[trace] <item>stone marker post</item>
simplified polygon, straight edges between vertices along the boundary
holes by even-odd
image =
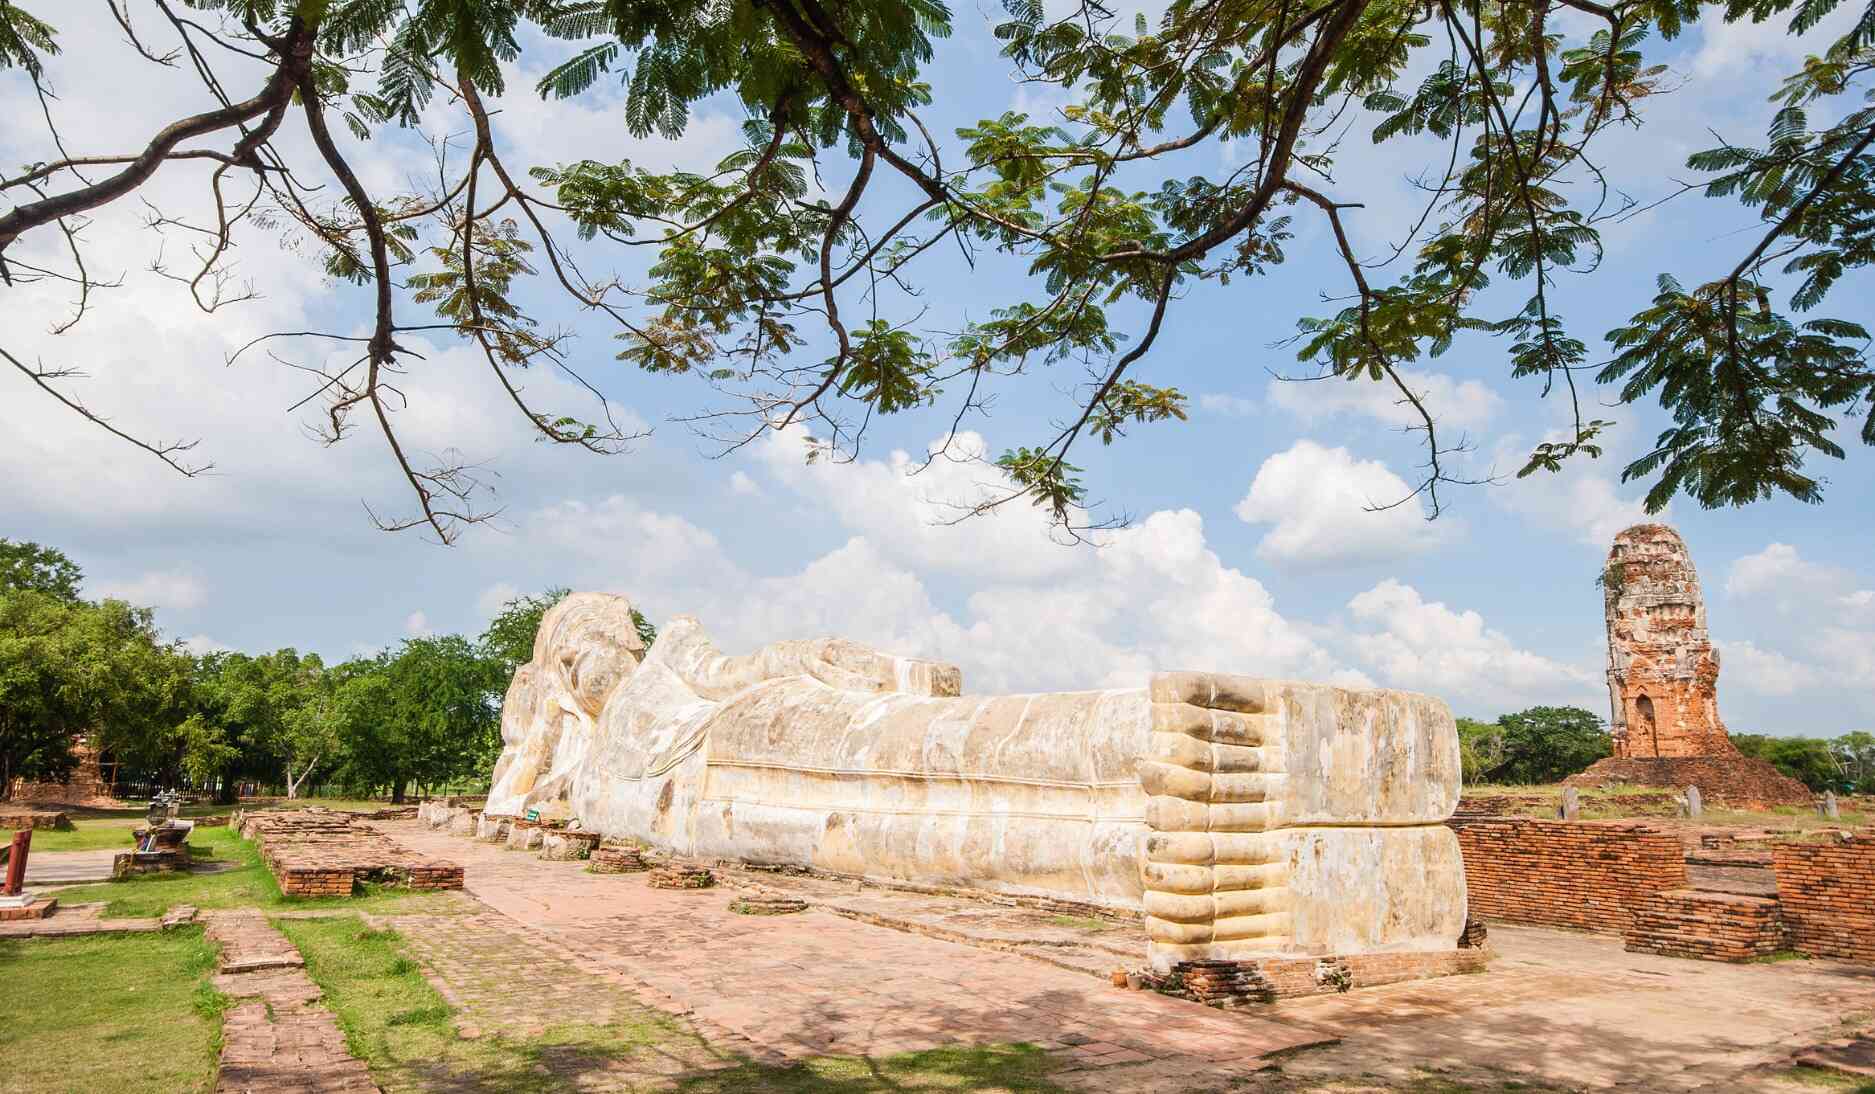
[[[1569,821],[1579,820],[1579,797],[1578,788],[1571,786],[1563,787],[1559,812],[1561,819]]]
[[[1700,818],[1703,814],[1703,803],[1701,794],[1697,786],[1690,786],[1686,788],[1685,796],[1687,816],[1691,818]]]
[[[1838,801],[1833,791],[1826,791],[1819,803],[1819,813],[1822,817],[1833,820],[1840,818]]]
[[[0,896],[18,896],[22,890],[32,833],[32,829],[25,829],[14,834],[11,842],[4,885],[0,890]]]

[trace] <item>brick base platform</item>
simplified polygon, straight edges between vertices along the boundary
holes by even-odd
[[[49,897],[38,899],[30,903],[15,907],[0,906],[0,922],[43,919],[51,915],[57,909],[58,899]]]
[[[29,830],[47,829],[56,830],[70,830],[73,826],[67,813],[63,811],[29,809],[0,812],[0,829]]]
[[[1480,972],[1488,968],[1489,950],[1468,947],[1451,951],[1367,954],[1344,956],[1265,959],[1261,960],[1181,962],[1155,986],[1160,991],[1213,1006],[1230,1007],[1336,993],[1411,980]]]
[[[1762,808],[1781,805],[1811,806],[1816,796],[1805,785],[1779,772],[1768,761],[1737,755],[1727,756],[1663,758],[1603,758],[1581,773],[1565,779],[1562,785],[1589,788],[1618,785],[1669,787],[1681,790],[1688,786],[1697,786],[1706,802],[1739,808]]]
[[[1774,954],[1786,948],[1785,933],[1777,899],[1718,892],[1679,890],[1660,893],[1639,905],[1623,940],[1626,951],[1695,959],[1738,963]]]
[[[285,895],[300,897],[350,896],[359,883],[377,882],[421,890],[463,889],[464,869],[459,863],[431,859],[409,851],[369,825],[357,823],[351,814],[316,809],[244,813],[238,821],[241,834],[258,842],[262,856]]]

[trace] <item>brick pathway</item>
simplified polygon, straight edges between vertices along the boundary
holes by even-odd
[[[161,924],[157,918],[131,918],[105,919],[102,914],[107,902],[89,902],[78,904],[60,903],[51,915],[40,919],[0,921],[0,938],[47,937],[60,937],[111,932],[143,932],[160,930]],[[56,892],[45,895],[56,897]]]
[[[873,1056],[958,1044],[1030,1042],[1061,1056],[1071,1069],[1122,1069],[1131,1064],[1178,1072],[1192,1089],[1222,1083],[1261,1067],[1260,1056],[1332,1039],[1310,1029],[1238,1013],[1225,1013],[1155,994],[1117,989],[1091,976],[954,942],[905,933],[817,911],[769,918],[736,915],[726,909],[732,894],[721,889],[683,892],[650,889],[639,875],[590,875],[579,862],[551,862],[411,824],[391,823],[386,831],[417,852],[453,857],[467,866],[467,890],[503,917],[404,917],[391,919],[457,999],[524,997],[540,971],[551,986],[565,965],[602,979],[636,1000],[688,1019],[715,1046],[772,1061],[830,1054]],[[587,1006],[606,1007],[599,993],[572,996],[550,986],[548,998],[573,1000],[577,1009],[559,1020],[580,1020]],[[498,943],[488,976],[476,972],[492,929],[511,941]],[[1125,1087],[1118,1070],[1104,1086]]]
[[[207,936],[222,945],[221,972],[215,977],[215,987],[238,1001],[225,1015],[218,1094],[378,1094],[365,1064],[349,1055],[333,1015],[320,1003],[320,990],[303,971],[303,961],[291,942],[256,910],[216,913],[207,918]]]

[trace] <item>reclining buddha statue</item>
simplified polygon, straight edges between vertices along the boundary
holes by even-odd
[[[779,642],[747,656],[724,655],[693,617],[673,617],[647,650],[624,597],[582,592],[565,598],[542,619],[532,662],[517,670],[502,711],[503,744],[486,813],[513,817],[533,808],[683,856],[796,866],[880,881],[982,890],[1143,912],[1156,968],[1186,960],[1453,950],[1464,927],[1467,893],[1456,838],[1444,825],[1459,796],[1459,749],[1453,718],[1443,702],[1425,695],[1197,672],[1158,672],[1142,687],[1030,695],[964,696],[957,667],[885,654],[842,639]]]

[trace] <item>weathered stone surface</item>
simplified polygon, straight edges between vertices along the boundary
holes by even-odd
[[[887,881],[972,888],[1146,912],[1154,965],[1247,955],[1451,951],[1465,924],[1465,888],[1456,838],[1442,824],[1457,802],[1459,765],[1454,721],[1444,703],[1426,696],[1207,673],[1157,673],[1145,688],[965,698],[954,666],[891,656],[840,639],[777,643],[745,657],[721,654],[693,617],[673,617],[649,652],[638,646],[624,597],[576,593],[544,617],[532,662],[518,671],[503,712],[504,748],[486,810],[504,816],[571,814],[587,828],[684,857],[799,866]]]

